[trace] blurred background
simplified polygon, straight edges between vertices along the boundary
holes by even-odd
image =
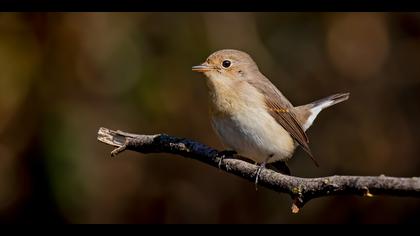
[[[312,151],[322,166],[317,169],[300,148],[289,164],[294,175],[305,177],[336,175],[361,175],[420,176],[420,152],[418,135],[420,130],[420,14],[416,13],[25,13],[0,13],[0,223],[7,223],[316,223],[414,223],[420,221],[420,200],[415,198],[342,196],[317,199],[308,203],[299,214],[291,214],[289,196],[261,188],[255,192],[254,184],[196,161],[165,154],[143,154],[126,152],[115,158],[110,157],[111,147],[100,143],[96,139],[99,126],[144,134],[164,133],[194,139],[219,149],[223,148],[211,128],[208,113],[207,91],[204,76],[191,71],[191,67],[204,61],[208,55],[219,49],[232,48],[246,51],[254,58],[263,73],[297,106],[339,92],[351,92],[351,100],[323,111],[308,132]]]

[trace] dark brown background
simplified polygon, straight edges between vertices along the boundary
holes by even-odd
[[[318,199],[310,202],[299,215],[290,214],[290,197],[261,188],[256,192],[253,184],[198,162],[169,155],[144,155],[127,152],[114,159],[109,156],[111,148],[96,141],[96,132],[100,126],[140,133],[164,133],[191,138],[215,147],[222,148],[211,128],[208,117],[207,92],[203,76],[191,71],[191,66],[201,63],[213,51],[225,48],[241,49],[252,55],[262,71],[296,106],[338,92],[351,91],[351,100],[322,112],[308,133],[311,147],[321,166],[317,169],[301,149],[289,164],[295,175],[312,177],[338,174],[365,175],[420,176],[420,165],[418,140],[420,111],[420,14],[408,13],[126,13],[71,13],[37,14],[1,13],[0,18],[0,222],[135,223],[383,223],[420,222],[420,200],[412,198],[383,197],[365,198],[347,196]]]

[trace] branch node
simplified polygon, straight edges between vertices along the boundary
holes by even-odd
[[[373,197],[373,194],[371,194],[368,188],[369,187],[363,187],[364,192],[364,196],[371,197]]]
[[[115,157],[122,152],[126,150],[129,142],[127,138],[125,142],[122,146],[121,146],[117,148],[116,148],[112,151],[111,152],[111,157]]]
[[[293,202],[291,208],[292,213],[296,214],[299,213],[300,209],[304,206],[305,203],[302,197],[298,196],[297,196],[293,198]]]
[[[301,208],[297,207],[298,206],[294,203],[293,203],[291,208],[292,212],[292,213],[296,214],[299,213],[300,209]]]

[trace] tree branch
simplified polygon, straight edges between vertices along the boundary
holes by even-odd
[[[309,200],[320,197],[326,196],[350,194],[371,197],[374,195],[386,195],[403,196],[420,197],[420,177],[405,178],[389,177],[383,175],[379,176],[332,176],[316,178],[303,178],[284,175],[268,169],[264,169],[259,178],[259,185],[264,186],[277,192],[289,194],[293,198],[292,212],[297,213]],[[106,144],[117,147],[110,153],[113,157],[126,150],[130,150],[142,153],[170,153],[197,160],[218,168],[221,154],[217,150],[195,141],[182,138],[174,137],[165,134],[147,135],[142,135],[132,134],[120,131],[115,131],[105,128],[100,128],[98,132],[98,140]],[[225,171],[251,181],[255,181],[255,173],[258,167],[250,163],[227,156],[222,162],[221,169]]]

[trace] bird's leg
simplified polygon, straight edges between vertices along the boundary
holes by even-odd
[[[219,151],[218,158],[219,156],[218,168],[221,169],[221,165],[223,160],[228,156],[232,156],[233,158],[233,155],[237,154],[237,152],[233,150],[225,150],[220,152]]]
[[[265,168],[266,162],[261,163],[258,167],[258,168],[255,173],[256,176],[255,181],[255,187],[257,191],[258,189],[258,183],[259,175],[260,175],[262,170]]]

